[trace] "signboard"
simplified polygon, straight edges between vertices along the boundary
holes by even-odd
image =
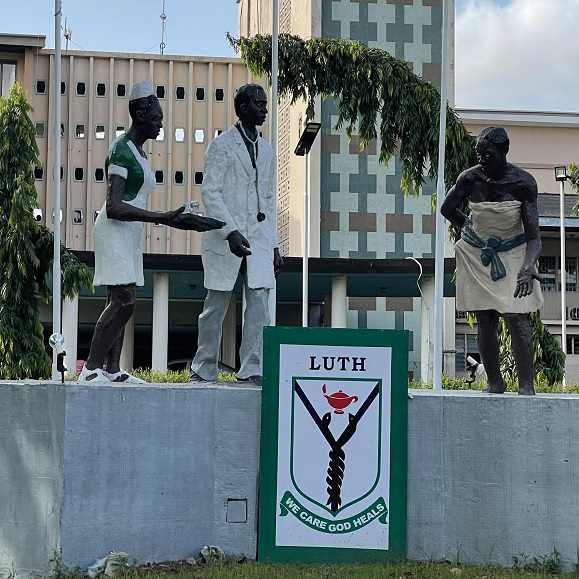
[[[260,561],[307,561],[328,562],[406,559],[406,506],[408,333],[404,331],[266,327],[264,331],[264,384],[263,388],[258,555]]]

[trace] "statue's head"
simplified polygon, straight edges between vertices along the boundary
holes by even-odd
[[[234,105],[236,114],[241,121],[254,125],[262,125],[265,121],[267,113],[267,96],[262,86],[254,83],[250,83],[242,86],[236,92],[234,99]]]
[[[493,144],[498,150],[506,155],[509,149],[509,138],[505,129],[501,127],[488,127],[483,129],[477,138],[477,142],[480,140],[486,140]]]
[[[140,81],[132,86],[129,96],[129,113],[134,124],[139,124],[144,131],[147,138],[154,139],[157,137],[162,127],[163,113],[159,102],[153,90],[153,84],[149,81]]]
[[[479,163],[484,171],[490,170],[491,171],[506,163],[506,156],[509,150],[509,139],[507,133],[503,127],[487,127],[481,131],[476,142],[476,150]]]

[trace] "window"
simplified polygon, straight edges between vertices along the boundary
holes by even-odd
[[[123,134],[125,133],[125,127],[123,126],[117,126],[115,132],[115,136],[118,137]]]
[[[45,126],[44,122],[36,122],[35,124],[36,132],[36,136],[39,137],[44,137],[45,135]]]
[[[96,167],[94,171],[94,178],[95,182],[104,182],[104,169],[100,167]]]
[[[195,97],[197,101],[204,101],[205,99],[205,88],[201,87],[197,87],[195,93]]]
[[[177,86],[175,90],[175,96],[176,100],[185,100],[185,87],[183,86]]]
[[[223,131],[222,129],[216,129],[214,133],[214,138],[220,135]]]
[[[79,96],[85,96],[86,94],[86,83],[84,82],[77,82],[76,87],[76,95]]]
[[[194,138],[196,143],[203,143],[205,139],[205,134],[203,129],[196,129],[194,134]]]
[[[573,336],[567,336],[567,344],[566,353],[569,354],[579,354],[579,336],[575,336],[571,335]]]
[[[41,167],[35,167],[34,170],[34,174],[35,180],[42,180],[43,178],[43,168]]]
[[[164,183],[164,172],[161,170],[156,170],[155,173],[156,184],[160,184]]]
[[[577,291],[577,258],[573,257],[566,257],[566,268],[566,292],[573,292]]]
[[[84,220],[83,210],[75,208],[72,213],[72,220],[73,224],[82,224]]]
[[[104,140],[106,135],[105,125],[96,125],[95,130],[95,138],[98,140]]]
[[[14,83],[16,79],[16,62],[10,61],[0,61],[0,96],[7,97],[10,89]]]
[[[75,138],[85,138],[86,133],[85,132],[85,126],[82,124],[77,124],[75,127]]]
[[[182,185],[184,182],[184,173],[185,172],[177,170],[179,171],[175,171],[174,176],[174,180],[175,184]]]
[[[157,85],[156,88],[156,95],[158,99],[164,99],[165,97],[165,86],[163,85]]]
[[[44,80],[37,80],[35,85],[37,94],[45,94],[46,92],[46,81]]]
[[[174,136],[175,134],[175,141],[178,142],[184,142],[185,138],[185,129],[181,127],[177,127],[176,126]]]
[[[97,83],[96,86],[96,96],[99,97],[105,97],[107,92],[106,89],[106,84],[104,83]]]
[[[80,167],[75,167],[74,170],[74,180],[77,181],[84,181],[84,168]]]
[[[215,101],[218,102],[223,102],[225,99],[225,92],[223,88],[216,88],[215,91]]]
[[[553,256],[541,256],[539,259],[538,273],[543,277],[543,281],[541,283],[541,288],[543,292],[556,292],[556,258]]]
[[[161,128],[159,134],[155,140],[158,141],[163,141],[164,139],[164,128]]]
[[[61,123],[61,138],[64,138],[66,132],[65,129],[65,124],[63,123]]]
[[[126,85],[121,83],[118,83],[116,87],[116,94],[118,98],[125,98],[126,96]]]
[[[64,179],[64,169],[61,165],[60,170],[60,180],[63,181]]]
[[[61,95],[65,95],[66,93],[66,83],[65,81],[61,81],[61,87],[60,91]]]
[[[196,171],[194,175],[194,181],[195,185],[202,185],[203,181],[203,172],[201,171]]]

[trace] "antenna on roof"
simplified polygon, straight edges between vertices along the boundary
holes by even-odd
[[[68,42],[71,41],[72,35],[72,29],[67,27],[67,18],[65,18],[64,30],[63,35],[66,40],[65,50],[68,50]]]
[[[164,50],[166,46],[165,42],[166,36],[166,19],[167,17],[165,13],[165,0],[163,0],[163,3],[162,12],[160,15],[160,17],[162,21],[162,32],[160,45],[160,55],[164,54]]]

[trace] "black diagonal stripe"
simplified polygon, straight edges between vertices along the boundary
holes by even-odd
[[[336,442],[329,428],[322,420],[319,416],[311,403],[305,394],[303,390],[299,384],[296,379],[295,384],[295,391],[316,424],[326,439],[330,446],[335,447]]]

